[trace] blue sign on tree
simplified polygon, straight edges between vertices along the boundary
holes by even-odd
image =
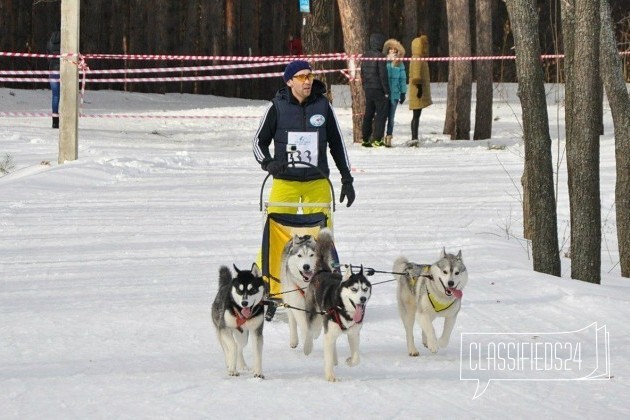
[[[305,13],[310,13],[310,0],[299,0],[300,4],[300,12]]]

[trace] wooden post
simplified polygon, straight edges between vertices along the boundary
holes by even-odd
[[[60,52],[61,56],[60,73],[61,85],[60,108],[59,151],[58,163],[63,164],[64,162],[78,159],[78,128],[79,98],[78,57],[74,56],[68,57],[67,54],[77,54],[79,50],[80,6],[80,0],[61,0],[61,39]]]

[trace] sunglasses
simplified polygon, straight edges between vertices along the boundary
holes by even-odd
[[[294,75],[293,78],[298,80],[299,82],[303,83],[307,81],[313,81],[315,77],[316,76],[312,73],[308,73],[310,74],[306,74]]]

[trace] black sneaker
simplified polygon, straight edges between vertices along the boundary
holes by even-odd
[[[369,148],[373,147],[372,142],[368,140],[364,140],[362,143],[363,148],[364,147],[368,147]]]
[[[269,302],[268,300],[268,307],[265,314],[265,320],[270,322],[273,318],[276,312],[277,306],[276,302],[270,300]]]

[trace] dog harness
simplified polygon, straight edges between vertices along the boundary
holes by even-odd
[[[451,307],[456,301],[457,300],[454,300],[447,304],[443,303],[436,299],[432,297],[427,288],[427,295],[430,302],[435,312],[440,312],[445,310]]]

